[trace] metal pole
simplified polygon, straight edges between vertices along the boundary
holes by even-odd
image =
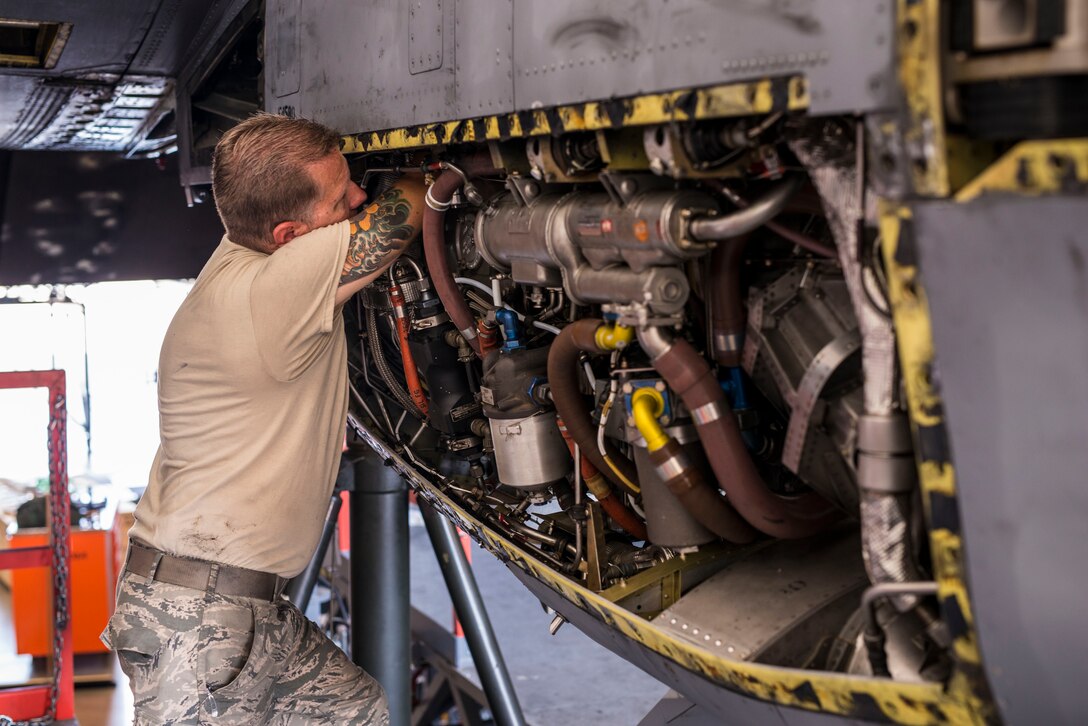
[[[354,464],[354,488],[350,496],[352,659],[377,680],[385,691],[390,711],[390,726],[409,726],[411,712],[410,677],[408,489],[405,481],[372,450],[359,448],[349,452]]]
[[[307,610],[322,564],[326,556],[342,505],[341,494],[339,489],[332,494],[317,548],[306,567],[301,573],[291,580],[285,590],[286,597],[303,613]]]
[[[496,722],[502,726],[522,726],[526,723],[477,585],[455,529],[453,525],[420,499],[418,504],[459,619],[465,632],[465,636],[490,707]]]

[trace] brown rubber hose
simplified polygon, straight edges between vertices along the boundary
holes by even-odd
[[[748,544],[756,538],[757,533],[718,492],[716,487],[707,481],[698,467],[693,464],[684,453],[683,447],[672,438],[664,446],[648,453],[650,460],[658,470],[673,470],[674,467],[661,467],[672,458],[677,473],[666,479],[666,486],[698,523],[726,541],[738,544]]]
[[[423,210],[422,231],[425,257],[433,286],[445,309],[456,327],[479,357],[483,355],[477,335],[476,320],[456,283],[448,262],[444,231],[445,206],[449,203],[454,193],[464,182],[463,175],[451,169],[446,169],[437,178],[427,193],[427,204]],[[476,156],[468,159],[461,168],[465,175],[472,176],[491,169],[492,165],[487,156]],[[441,209],[431,207],[432,202]]]
[[[719,483],[726,492],[730,503],[744,519],[761,532],[780,538],[799,538],[817,534],[841,518],[839,511],[815,492],[795,497],[780,497],[771,492],[763,482],[743,442],[737,422],[709,365],[685,339],[677,338],[663,351],[647,351],[654,357],[653,364],[669,385],[681,398],[696,420],[697,432]]]
[[[750,235],[743,236],[721,242],[714,251],[711,259],[712,279],[717,282],[711,294],[711,309],[714,357],[721,366],[735,367],[740,365],[743,352],[742,344],[746,329],[746,317],[740,281],[744,255]]]
[[[599,355],[609,352],[597,347],[594,331],[604,323],[599,319],[581,319],[563,328],[550,347],[547,364],[547,373],[555,408],[584,454],[596,468],[617,486],[627,489],[623,479],[615,473],[605,460],[598,448],[596,432],[580,391],[579,381],[580,369],[578,364],[581,351]],[[637,482],[637,474],[633,464],[616,449],[614,445],[606,440],[605,446],[606,452],[616,467],[628,481]]]

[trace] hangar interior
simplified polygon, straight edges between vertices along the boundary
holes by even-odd
[[[1081,546],[1086,514],[1088,259],[1088,0],[552,0],[363,0],[7,0],[0,10],[0,505],[7,529],[0,570],[11,628],[0,631],[0,722],[127,723],[142,706],[99,632],[121,628],[117,583],[135,572],[127,531],[160,445],[160,408],[175,371],[160,370],[159,348],[203,267],[226,242],[212,189],[213,155],[223,137],[260,112],[333,128],[351,189],[366,192],[348,227],[361,240],[413,185],[420,189],[418,235],[331,312],[347,382],[328,396],[348,402],[337,481],[316,486],[325,520],[307,566],[264,598],[297,609],[385,690],[390,723],[1081,723],[1078,609],[1088,578]],[[222,562],[162,550],[145,580],[171,583],[171,557],[217,574],[249,556],[234,551]],[[312,441],[283,441],[303,461],[321,433],[315,422]],[[256,658],[240,659],[238,672],[253,679]]]

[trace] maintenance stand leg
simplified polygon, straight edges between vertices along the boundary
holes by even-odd
[[[317,549],[304,570],[289,582],[284,592],[287,598],[304,614],[307,610],[333,535],[342,504],[341,491],[339,484],[331,497],[324,522]]]
[[[417,501],[459,619],[496,723],[502,726],[524,726],[525,720],[476,582],[454,526],[423,501]]]
[[[389,704],[391,726],[409,726],[411,713],[410,672],[408,489],[405,481],[374,452],[360,447],[351,449],[350,455],[354,463],[354,489],[350,495],[352,657],[355,662],[375,678],[384,688]]]

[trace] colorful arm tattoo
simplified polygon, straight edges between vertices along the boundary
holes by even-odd
[[[340,285],[346,284],[381,270],[388,263],[411,241],[417,231],[409,221],[411,214],[411,202],[404,197],[401,189],[393,188],[365,207],[361,214],[350,221],[348,254],[343,267]]]

